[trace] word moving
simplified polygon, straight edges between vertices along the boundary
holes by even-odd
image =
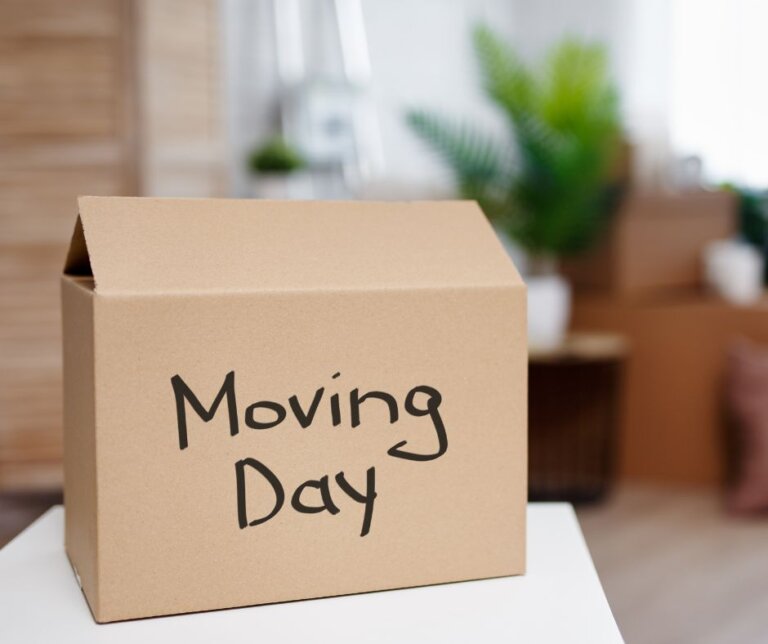
[[[361,407],[365,402],[374,401],[386,406],[390,425],[397,423],[400,417],[401,406],[395,396],[383,391],[368,391],[361,394],[358,388],[353,389],[343,398],[337,391],[326,397],[325,387],[318,387],[311,397],[301,400],[297,394],[288,396],[285,402],[260,400],[246,406],[242,418],[243,424],[250,429],[260,431],[273,429],[288,421],[289,414],[301,430],[307,430],[322,417],[324,426],[340,427],[346,415],[351,429],[361,426]],[[248,456],[235,463],[238,525],[242,529],[264,524],[278,514],[285,505],[286,491],[278,475],[262,461]],[[170,378],[175,401],[179,450],[189,448],[188,407],[204,422],[210,422],[224,404],[228,418],[230,437],[240,433],[240,415],[237,401],[234,371],[229,371],[211,404],[206,407],[179,374]],[[437,447],[433,452],[425,453],[410,451],[406,440],[401,440],[386,450],[389,456],[411,461],[423,462],[437,459],[447,451],[448,443],[446,430],[440,411],[442,396],[436,388],[426,385],[413,386],[402,402],[402,411],[413,417],[429,417],[437,440]],[[333,500],[330,475],[324,475],[319,478],[304,481],[291,494],[290,506],[300,514],[313,514],[325,512],[335,515],[341,511]],[[366,471],[364,491],[351,483],[343,471],[334,475],[336,489],[363,506],[362,537],[369,533],[373,515],[374,501],[376,497],[376,472],[373,466]],[[271,488],[274,498],[272,509],[266,515],[255,518],[248,518],[246,498],[246,469],[261,476]],[[304,499],[313,489],[319,498],[319,502],[309,503]],[[336,380],[341,374],[337,372],[331,377]],[[418,396],[423,404],[417,404]]]

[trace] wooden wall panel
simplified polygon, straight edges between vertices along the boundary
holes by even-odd
[[[58,280],[75,215],[77,194],[135,194],[136,161],[134,120],[135,102],[132,53],[132,4],[124,0],[81,0],[72,3],[55,0],[0,0],[0,227],[0,489],[46,487],[60,483],[62,443],[61,428],[60,330]]]
[[[219,57],[219,0],[0,0],[0,329],[0,490],[60,484],[62,450],[59,276],[74,221],[78,194],[141,194],[187,196],[216,196],[224,192]]]

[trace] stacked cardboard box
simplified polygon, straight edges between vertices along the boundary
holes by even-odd
[[[726,352],[734,338],[741,336],[768,343],[768,299],[751,307],[736,307],[713,297],[691,294],[674,298],[645,301],[619,300],[607,297],[577,297],[574,313],[575,328],[620,331],[630,339],[630,355],[625,374],[625,390],[619,464],[620,476],[628,479],[697,484],[717,484],[724,475],[726,446],[723,383]]]
[[[572,326],[580,330],[620,332],[628,337],[632,351],[627,370],[620,450],[620,475],[625,478],[710,485],[721,480],[725,464],[724,415],[722,393],[725,357],[728,345],[739,335],[768,343],[768,301],[747,307],[735,307],[707,293],[702,281],[701,254],[708,241],[732,235],[735,229],[735,204],[729,194],[716,192],[674,196],[629,196],[605,243],[593,257],[567,267],[576,289]]]
[[[579,291],[602,292],[615,297],[625,297],[669,295],[669,291],[699,289],[704,285],[701,257],[704,247],[711,241],[732,236],[735,226],[735,202],[733,194],[721,191],[698,191],[680,195],[632,194],[628,196],[602,241],[595,250],[586,256],[566,263],[564,267],[565,273]]]

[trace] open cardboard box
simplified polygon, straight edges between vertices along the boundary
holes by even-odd
[[[66,548],[96,620],[101,622],[523,573],[525,558],[526,446],[526,333],[524,284],[477,206],[469,202],[380,203],[276,202],[85,197],[79,200],[79,216],[62,280],[64,339]]]

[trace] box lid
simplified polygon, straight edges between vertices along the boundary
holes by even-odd
[[[108,295],[226,292],[244,292],[267,290],[348,290],[378,288],[404,288],[502,286],[523,284],[520,277],[476,203],[467,201],[399,202],[332,202],[211,199],[170,199],[127,197],[80,197],[79,216],[65,266],[66,275],[94,275],[96,293]]]

